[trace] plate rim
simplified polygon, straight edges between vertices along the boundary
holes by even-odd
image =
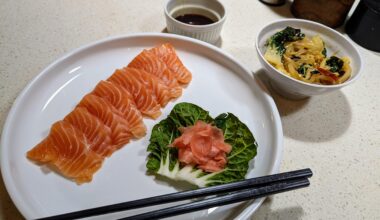
[[[31,80],[27,84],[16,97],[6,117],[6,118],[1,135],[0,148],[0,167],[4,184],[7,191],[12,201],[20,213],[26,218],[30,217],[30,213],[28,213],[27,209],[20,199],[20,195],[14,187],[11,187],[12,184],[10,168],[8,165],[9,160],[4,156],[9,154],[8,153],[9,148],[5,147],[8,140],[8,134],[11,123],[14,119],[16,111],[22,103],[21,101],[27,94],[33,85],[37,82],[48,72],[57,65],[74,55],[91,48],[106,43],[130,38],[147,37],[173,39],[200,45],[217,53],[220,54],[230,60],[234,65],[238,66],[247,73],[251,73],[252,72],[240,62],[227,52],[213,45],[193,38],[167,33],[145,32],[143,33],[137,33],[112,36],[93,41],[68,51],[61,56],[54,60],[44,68]],[[279,172],[283,156],[283,132],[281,118],[275,102],[266,88],[260,87],[264,90],[261,94],[264,100],[268,103],[272,110],[272,114],[274,127],[277,132],[276,139],[277,141],[275,159],[269,174],[273,174]],[[240,214],[234,219],[245,219],[252,215],[261,205],[266,197],[254,200],[250,200],[244,208],[242,208]],[[254,80],[258,78],[253,75]]]

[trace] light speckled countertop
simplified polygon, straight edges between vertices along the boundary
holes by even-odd
[[[312,168],[314,174],[309,188],[274,196],[267,200],[251,218],[258,219],[380,219],[379,199],[380,195],[380,90],[380,56],[363,48],[358,47],[364,59],[363,75],[357,82],[337,92],[300,101],[290,101],[273,94],[282,118],[284,134],[284,155],[281,170],[284,171],[308,167]],[[3,125],[13,101],[28,82],[50,63],[67,52],[80,46],[109,36],[140,32],[162,32],[165,27],[163,12],[164,1],[140,0],[108,1],[92,0],[74,1],[76,0],[50,1],[0,0],[0,124]],[[289,11],[289,3],[281,7],[269,7],[256,0],[225,1],[229,14],[223,30],[221,48],[234,56],[258,75],[263,73],[254,48],[255,37],[261,26],[278,18],[292,17]],[[8,195],[1,178],[0,183],[0,219],[23,219],[17,210]]]

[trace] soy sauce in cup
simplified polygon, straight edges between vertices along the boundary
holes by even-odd
[[[198,14],[183,14],[185,15],[180,15],[174,18],[177,20],[183,23],[189,24],[192,25],[206,25],[214,23],[215,21],[205,16]]]
[[[187,7],[185,6],[173,11],[172,13],[172,17],[176,19],[176,20],[186,24],[193,25],[207,25],[212,24],[218,21],[219,19],[217,13],[207,9],[199,7]]]

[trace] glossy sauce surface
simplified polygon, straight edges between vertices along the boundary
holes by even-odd
[[[215,21],[205,16],[197,14],[183,14],[185,15],[180,15],[174,18],[177,20],[183,23],[189,24],[192,25],[206,25],[214,23]]]

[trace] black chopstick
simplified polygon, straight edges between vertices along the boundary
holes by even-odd
[[[252,189],[247,189],[221,196],[189,203],[149,212],[128,217],[119,219],[120,220],[149,220],[163,218],[187,213],[218,206],[230,204],[247,200],[252,199],[263,197],[270,195],[306,187],[310,185],[309,179],[305,178],[301,178],[284,182],[274,183],[267,186],[262,186],[258,188]]]
[[[142,199],[105,206],[83,210],[49,217],[41,218],[38,220],[50,220],[73,219],[81,218],[105,214],[150,206],[172,202],[184,200],[203,196],[214,195],[217,193],[225,193],[245,189],[249,187],[257,187],[288,180],[293,180],[301,178],[307,178],[312,176],[312,171],[309,169],[303,169],[294,171],[248,179],[232,183],[186,191],[158,196]]]

